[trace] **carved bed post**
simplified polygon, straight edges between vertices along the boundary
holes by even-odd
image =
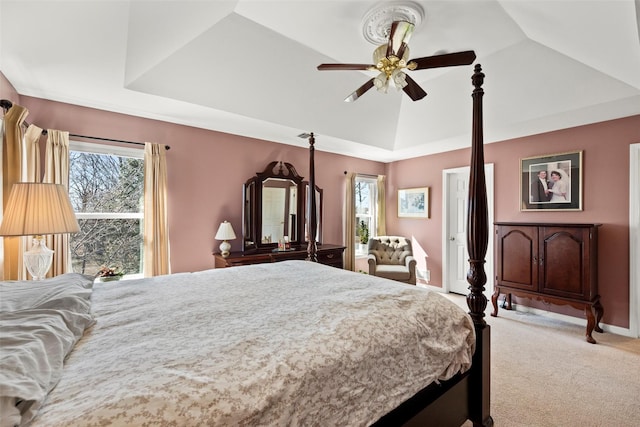
[[[308,221],[307,225],[308,233],[308,245],[307,249],[308,255],[307,260],[314,262],[318,262],[317,255],[316,232],[317,234],[317,212],[315,192],[316,184],[315,185],[314,146],[315,140],[313,131],[311,132],[309,138],[309,179],[307,195],[308,198],[307,203]]]
[[[484,268],[489,232],[485,175],[484,171],[482,98],[484,93],[482,86],[484,79],[480,64],[476,64],[472,78],[474,89],[472,96],[473,101],[472,139],[470,173],[467,227],[467,239],[470,268],[467,274],[467,280],[470,285],[467,297],[467,304],[476,329],[476,348],[472,363],[471,384],[469,398],[470,418],[474,426],[493,426],[493,421],[490,415],[490,328],[484,320],[487,299],[484,293],[487,278]]]

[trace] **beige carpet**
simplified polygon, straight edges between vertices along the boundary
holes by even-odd
[[[497,318],[487,315],[487,322],[491,325],[492,339],[491,364],[491,411],[496,427],[534,426],[539,427],[579,427],[602,426],[613,427],[640,426],[640,339],[633,339],[608,333],[594,333],[597,344],[588,344],[584,338],[585,328],[565,322],[537,315],[500,309]],[[449,294],[448,296],[466,309],[465,297]]]

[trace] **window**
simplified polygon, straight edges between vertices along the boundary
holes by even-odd
[[[70,198],[80,226],[80,232],[71,236],[70,245],[73,271],[79,273],[93,275],[103,266],[121,268],[127,276],[142,275],[143,247],[144,150],[74,142],[70,142],[69,185]]]
[[[377,233],[377,179],[372,177],[356,176],[354,192],[355,201],[356,223],[356,233],[355,240],[356,256],[363,255],[367,255],[367,245],[369,237],[375,237]]]

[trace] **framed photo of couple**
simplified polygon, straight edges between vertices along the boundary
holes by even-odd
[[[521,211],[534,211],[538,210],[555,211],[567,210],[572,211],[582,211],[582,151],[571,152],[526,158],[520,159],[521,185]]]

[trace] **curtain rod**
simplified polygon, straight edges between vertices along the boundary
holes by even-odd
[[[381,175],[368,174],[360,173],[355,172],[356,175],[361,177],[370,178],[377,178]],[[345,170],[344,173],[344,175],[347,175],[348,173],[349,172]]]
[[[75,134],[70,133],[69,136],[72,137],[99,140],[113,142],[123,143],[127,144],[140,145],[144,146],[145,144],[146,143],[140,142],[138,142],[122,140],[114,139],[99,137],[90,136]],[[169,145],[165,145],[165,149],[168,150],[171,148]],[[46,130],[43,130],[43,135],[47,134]]]
[[[90,136],[75,134],[70,133],[69,136],[79,138],[99,140],[113,142],[123,143],[127,144],[140,145],[144,146],[146,143],[106,138]],[[0,102],[0,106],[5,112],[9,110],[14,104],[9,100],[3,99]],[[46,135],[48,134],[47,130],[42,130],[42,135]],[[165,145],[165,149],[168,150],[170,149],[170,145]],[[29,123],[25,121],[24,123],[28,128]]]

